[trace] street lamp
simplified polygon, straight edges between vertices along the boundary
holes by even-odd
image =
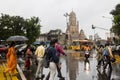
[[[113,22],[113,17],[109,17],[103,16],[101,17],[109,19],[112,21],[112,27],[114,25]]]
[[[92,29],[94,29],[94,45],[96,40],[95,35],[95,30],[96,28],[108,31],[110,30],[100,27],[99,27],[92,25]]]
[[[66,12],[64,15],[66,18],[66,26],[67,24],[67,17],[70,15]]]
[[[114,44],[114,40],[115,36],[114,38],[114,33],[110,32],[109,35],[110,33],[110,37],[112,40],[113,45]],[[112,28],[114,24],[113,21],[113,17],[109,17],[103,16],[101,17],[109,19],[112,21]]]
[[[92,29],[94,29],[94,42],[95,40],[95,28],[97,28],[93,25],[92,24]]]
[[[65,43],[66,45],[66,41],[68,45],[69,35],[68,33],[70,32],[66,31],[65,38]],[[67,19],[69,15],[67,12],[63,15],[66,17],[66,26],[68,26],[67,22],[68,24]]]

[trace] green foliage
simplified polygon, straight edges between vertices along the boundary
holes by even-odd
[[[17,16],[12,16],[5,14],[1,14],[0,21],[0,38],[6,40],[8,37],[16,35],[20,35],[25,36],[29,39],[29,43],[31,43],[35,41],[35,39],[39,37],[40,33],[40,28],[41,26],[39,22],[40,22],[39,18],[37,17],[32,17],[29,19],[24,19],[23,17]]]
[[[39,23],[39,18],[37,17],[33,17],[30,19],[26,20],[26,24],[27,22],[26,27],[26,36],[30,39],[30,43],[34,42],[36,38],[38,38],[40,34],[40,29],[41,25]]]
[[[120,4],[117,4],[114,10],[113,10],[109,13],[112,14],[114,19],[113,18],[113,23],[114,23],[111,29],[111,31],[115,33],[115,35],[119,36],[120,38]]]

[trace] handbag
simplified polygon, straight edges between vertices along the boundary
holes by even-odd
[[[112,57],[110,61],[112,62],[112,63],[116,61],[117,60],[113,57],[113,59]]]

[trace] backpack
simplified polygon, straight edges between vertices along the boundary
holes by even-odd
[[[49,67],[50,59],[50,54],[49,56],[48,52],[50,48],[51,47],[49,47],[45,49],[45,53],[43,59],[43,65],[46,69],[47,68]]]
[[[103,51],[103,55],[105,56],[109,56],[109,52],[107,48],[106,47]]]

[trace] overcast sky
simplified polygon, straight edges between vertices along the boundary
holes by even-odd
[[[87,37],[90,35],[94,35],[94,30],[91,29],[91,26],[92,24],[98,27],[102,27],[108,29],[110,29],[112,25],[112,22],[110,18],[113,16],[109,14],[115,7],[119,2],[120,4],[120,0],[0,0],[0,13],[8,14],[12,16],[13,15],[17,15],[21,16],[25,18],[29,18],[33,16],[39,17],[41,21],[42,22],[40,22],[43,27],[41,28],[41,32],[43,33],[47,32],[52,29],[61,29],[64,33],[66,29],[66,18],[62,15],[66,13],[66,12],[69,13],[73,10],[76,14],[77,19],[79,22],[79,28],[84,30],[85,33]],[[104,30],[96,28],[95,31],[96,34],[97,32],[99,36],[103,38],[106,38],[105,32],[109,32]],[[104,18],[101,16],[104,16],[108,18]]]

